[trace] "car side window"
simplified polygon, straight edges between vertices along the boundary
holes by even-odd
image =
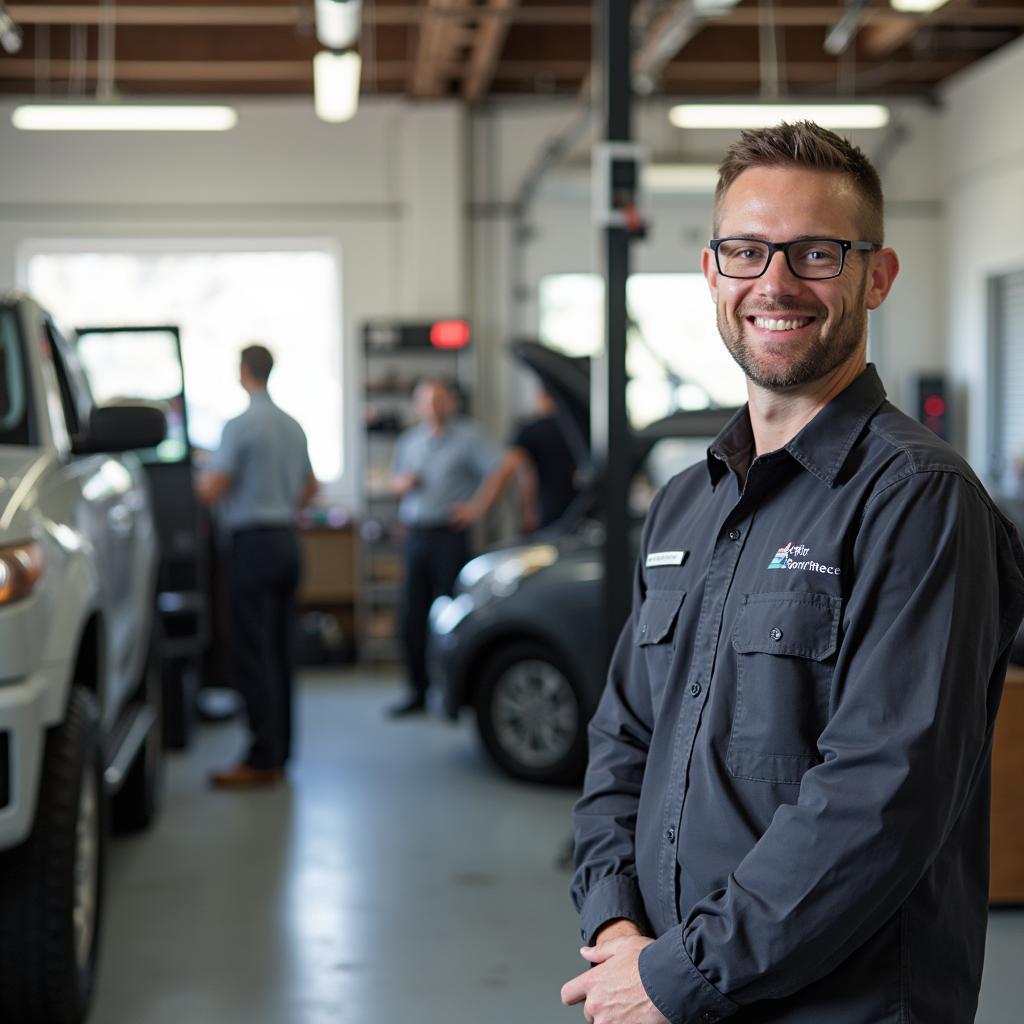
[[[0,444],[28,444],[34,441],[29,414],[28,383],[15,315],[11,310],[0,310]]]

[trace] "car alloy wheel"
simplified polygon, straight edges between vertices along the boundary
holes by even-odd
[[[578,781],[585,767],[586,749],[585,728],[578,683],[553,652],[541,643],[523,640],[509,643],[493,653],[481,672],[475,698],[478,727],[486,749],[499,766],[512,776],[530,781],[555,784],[570,784]]]

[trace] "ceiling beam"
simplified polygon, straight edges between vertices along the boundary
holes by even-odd
[[[633,61],[633,80],[644,93],[653,92],[664,69],[706,24],[718,22],[725,13],[711,16],[700,13],[691,0],[675,0],[651,21],[646,38]],[[735,4],[739,0],[723,0],[723,3]]]
[[[428,0],[425,10],[426,15],[420,26],[416,52],[408,76],[408,93],[414,98],[436,98],[445,94],[449,70],[457,57],[459,49],[467,44],[467,38],[463,26],[457,19],[458,15],[468,19],[475,14],[476,8],[472,6],[472,0]]]
[[[100,24],[109,16],[116,24],[142,26],[194,25],[221,26],[288,26],[312,19],[302,4],[292,2],[275,5],[215,4],[207,5],[164,3],[142,4],[115,4],[107,15],[101,4],[39,4],[15,3],[6,5],[13,19],[20,24]],[[472,17],[487,21],[539,25],[591,25],[593,18],[591,8],[552,4],[541,7],[494,7],[475,10]],[[362,23],[374,25],[419,25],[428,17],[464,17],[462,10],[448,10],[413,4],[382,6],[365,4],[362,13]]]
[[[917,30],[944,23],[948,24],[946,18],[950,15],[973,13],[963,0],[952,0],[941,8],[927,14],[915,16],[906,16],[899,22],[893,21],[885,25],[876,25],[867,27],[862,36],[862,46],[867,55],[880,59],[888,56],[908,43]],[[945,14],[941,20],[938,16],[941,11]]]
[[[481,23],[477,32],[475,44],[462,85],[462,95],[468,104],[476,104],[488,93],[503,48],[510,21],[508,16],[519,4],[520,0],[491,0],[486,9],[488,13],[502,12],[507,16],[501,18],[491,17]]]
[[[225,83],[234,82],[312,82],[312,64],[307,60],[183,61],[118,60],[113,68],[115,81],[195,82]],[[757,84],[760,78],[759,61],[687,61],[670,65],[664,75],[665,84],[678,87],[703,83],[740,82]],[[889,79],[918,82],[938,80],[961,69],[966,64],[964,60],[892,61],[879,65],[861,62],[855,73],[862,76],[883,75]],[[531,81],[539,74],[548,74],[560,79],[581,79],[590,68],[589,62],[583,60],[501,61],[499,76],[502,80]],[[827,61],[790,63],[785,71],[787,83],[803,86],[835,81],[836,63]],[[78,71],[93,81],[100,72],[100,61],[50,60],[48,67],[50,80],[66,80]],[[37,69],[36,62],[30,58],[6,57],[0,60],[0,79],[34,81]],[[391,80],[405,77],[409,63],[403,60],[384,60],[377,67],[377,76]],[[460,71],[456,63],[444,67],[446,74],[454,77]]]
[[[311,20],[304,4],[285,2],[276,5],[155,3],[151,4],[114,4],[106,15],[101,4],[66,4],[10,3],[6,5],[13,19],[20,24],[100,24],[108,16],[120,25],[153,26],[187,25],[208,26],[292,26]],[[553,4],[541,6],[516,6],[509,10],[482,7],[472,16],[483,21],[496,20],[522,25],[592,25],[592,8]],[[1005,3],[997,7],[959,6],[951,2],[927,16],[930,24],[985,27],[1024,26],[1024,5]],[[462,12],[431,10],[425,5],[405,4],[392,6],[365,5],[362,16],[363,24],[417,26],[427,17],[463,17]],[[835,4],[810,7],[776,6],[773,17],[777,26],[808,27],[832,25],[840,12]],[[717,24],[730,27],[758,27],[767,15],[756,7],[738,7],[718,17]],[[904,14],[877,6],[864,12],[864,26],[903,25],[909,16],[919,25],[925,16]]]
[[[861,29],[859,44],[864,53],[878,57],[887,56],[907,43],[920,24],[920,18],[912,15],[905,15],[898,19],[893,19],[880,24],[867,25]]]

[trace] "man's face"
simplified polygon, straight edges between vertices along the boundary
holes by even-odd
[[[850,252],[840,277],[826,280],[805,280],[792,275],[783,253],[776,252],[762,277],[751,279],[727,278],[718,273],[713,252],[705,248],[701,265],[717,306],[718,326],[725,344],[750,381],[768,390],[786,390],[817,381],[845,364],[865,359],[867,312],[881,304],[896,273],[895,254]],[[745,170],[726,191],[720,210],[719,237],[742,236],[777,242],[814,237],[870,241],[858,226],[858,197],[850,180],[840,173],[783,167],[767,167]]]
[[[454,397],[447,387],[437,382],[428,381],[419,385],[416,392],[416,406],[418,414],[424,422],[433,427],[445,424],[451,417],[455,408]]]

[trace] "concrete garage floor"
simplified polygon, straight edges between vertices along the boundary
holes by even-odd
[[[171,758],[166,805],[157,827],[145,836],[115,840],[109,865],[104,955],[92,1024],[396,1024],[544,1024],[582,1020],[580,1012],[559,1005],[559,986],[579,969],[577,923],[567,898],[568,875],[555,861],[569,834],[568,815],[573,793],[519,785],[496,773],[481,754],[468,723],[457,729],[433,718],[389,723],[381,711],[399,692],[393,682],[348,672],[306,672],[300,694],[300,751],[288,787],[243,794],[213,792],[205,787],[205,772],[235,759],[243,737],[239,725],[205,726],[189,753]],[[993,914],[979,1024],[1016,1024],[1024,997],[1024,910]]]

